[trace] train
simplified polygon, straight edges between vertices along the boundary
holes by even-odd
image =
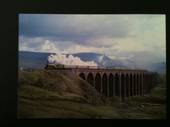
[[[110,67],[96,66],[86,66],[74,65],[70,65],[56,64],[48,64],[50,63],[46,64],[45,69],[50,70],[57,70],[72,69],[84,69],[82,68],[87,69],[126,69],[128,68],[116,67]]]
[[[97,66],[84,66],[74,65],[70,65],[56,64],[47,64],[45,67],[45,69],[52,70],[58,70],[62,69],[60,70],[73,68],[75,69],[78,68],[76,69],[81,68],[89,69],[87,68],[92,69],[99,69],[99,67]]]

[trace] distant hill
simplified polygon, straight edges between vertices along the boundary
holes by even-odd
[[[44,68],[47,62],[47,60],[48,56],[52,53],[46,53],[34,52],[20,51],[19,54],[19,67],[26,68],[33,68],[40,69]]]
[[[72,55],[79,57],[81,60],[86,61],[92,61],[96,62],[99,66],[110,67],[114,67],[112,66],[117,67],[126,67],[123,62],[119,60],[115,60],[111,59],[105,55],[101,54],[93,53],[77,53]]]
[[[150,65],[150,70],[153,71],[160,73],[164,73],[165,75],[166,71],[166,63],[164,62],[159,62],[161,63],[157,63]]]
[[[166,62],[154,63],[155,64],[145,65],[140,65],[137,63],[132,59],[124,59],[126,60],[118,59],[112,59],[107,56],[102,54],[94,53],[88,52],[90,53],[79,53],[73,54],[71,55],[76,56],[80,58],[81,60],[86,61],[92,61],[96,62],[99,66],[110,67],[116,67],[131,68],[136,69],[134,68],[146,69],[160,73],[165,73],[166,71]],[[43,69],[47,63],[47,59],[50,54],[53,54],[51,53],[47,53],[35,52],[19,51],[19,69],[20,67],[24,68],[28,68]]]
[[[51,53],[46,53],[34,52],[20,51],[19,54],[19,67],[26,68],[35,68],[40,69],[44,68],[47,62],[47,59],[50,54],[53,54]],[[127,67],[123,64],[124,63],[118,60],[113,60],[106,56],[101,54],[93,53],[75,53],[77,54],[73,54],[71,55],[76,56],[80,58],[81,60],[86,61],[92,61],[96,62],[99,66],[112,67],[110,66],[121,67]]]

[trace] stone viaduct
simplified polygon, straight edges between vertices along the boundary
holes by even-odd
[[[75,75],[75,76],[79,76],[86,81],[93,87],[102,95],[107,97],[118,96],[122,99],[132,96],[142,96],[150,92],[152,84],[152,73],[146,70],[142,70],[122,69],[117,69],[97,68],[91,68],[87,67],[81,68],[76,67],[74,68],[64,68],[66,67],[60,68],[51,68],[51,67],[47,65],[44,69],[57,70],[55,69],[59,70],[68,71]]]
[[[75,74],[85,80],[95,88],[98,92],[107,97],[118,96],[122,98],[123,99],[130,96],[141,96],[150,92],[151,87],[152,83],[152,73],[145,70],[137,70],[119,69],[99,69],[79,68],[75,68],[71,71]]]

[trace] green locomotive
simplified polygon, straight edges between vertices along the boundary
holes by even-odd
[[[60,69],[64,69],[65,68],[64,65],[60,64],[47,64],[45,67],[45,69],[51,70]]]

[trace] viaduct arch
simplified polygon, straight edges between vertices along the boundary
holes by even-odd
[[[98,72],[95,77],[95,87],[100,94],[101,92],[101,76]]]

